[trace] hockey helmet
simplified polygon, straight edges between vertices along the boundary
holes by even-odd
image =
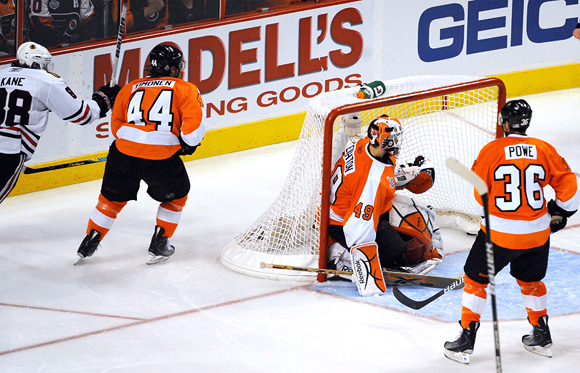
[[[18,48],[16,56],[21,66],[36,69],[42,69],[51,72],[53,68],[52,57],[48,50],[43,46],[37,43],[33,42],[25,42]]]
[[[151,70],[151,76],[156,77],[171,76],[171,67],[174,66],[180,71],[173,76],[178,76],[180,72],[184,69],[183,54],[178,48],[167,44],[160,44],[153,48],[150,54]]]
[[[371,140],[371,144],[377,145],[382,149],[386,150],[396,157],[398,157],[400,148],[402,141],[401,137],[403,133],[402,126],[398,119],[384,114],[375,119],[369,124],[368,131],[368,136]]]
[[[526,101],[522,99],[508,101],[504,104],[500,111],[499,124],[503,126],[507,121],[510,130],[526,130],[530,123],[532,115],[532,110],[530,106]]]

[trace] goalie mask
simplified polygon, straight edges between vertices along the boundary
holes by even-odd
[[[508,123],[510,132],[513,130],[521,131],[525,131],[528,127],[530,123],[532,115],[532,110],[530,106],[526,101],[522,99],[515,100],[509,101],[501,108],[499,119],[499,123],[502,127],[507,121]]]
[[[371,140],[371,145],[377,145],[382,149],[386,150],[396,157],[398,157],[400,148],[402,141],[401,137],[403,132],[401,124],[398,119],[386,115],[382,115],[375,119],[369,124],[368,131],[368,136]]]
[[[33,42],[25,42],[18,48],[16,56],[19,62],[22,67],[26,67],[34,69],[41,69],[46,71],[51,72],[53,68],[52,57],[48,50],[43,46],[37,43]]]

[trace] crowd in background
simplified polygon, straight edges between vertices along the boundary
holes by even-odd
[[[63,47],[75,43],[116,36],[122,0],[24,0],[25,12],[23,28],[23,41],[33,41],[48,47]],[[126,19],[126,34],[156,29],[163,29],[195,22],[220,19],[220,0],[126,0],[128,3]],[[14,55],[18,0],[0,0],[1,33],[0,38],[0,55]],[[315,0],[225,0],[225,17],[243,13],[309,2],[318,2]]]

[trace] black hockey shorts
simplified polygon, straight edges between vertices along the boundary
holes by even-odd
[[[548,239],[546,243],[538,247],[529,249],[508,249],[493,244],[495,273],[498,273],[510,263],[510,274],[517,279],[526,282],[533,282],[542,280],[545,276],[547,270],[550,240]],[[484,232],[480,229],[470,251],[464,267],[465,274],[470,278],[480,283],[488,283],[487,269],[486,236]]]
[[[4,200],[15,187],[21,171],[24,166],[24,162],[26,157],[24,153],[14,154],[8,154],[0,153],[0,203]]]
[[[151,160],[134,157],[121,153],[113,142],[109,150],[101,190],[101,194],[110,201],[119,202],[124,202],[137,199],[141,179],[148,185],[147,193],[155,200],[159,202],[168,202],[185,197],[190,189],[190,182],[183,162],[177,154],[167,159],[161,160]]]

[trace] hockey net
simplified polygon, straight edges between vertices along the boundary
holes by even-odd
[[[341,116],[357,112],[363,123],[359,137],[364,139],[369,122],[383,113],[399,118],[404,130],[399,162],[412,162],[417,155],[424,155],[433,161],[436,167],[436,179],[433,187],[417,197],[434,207],[437,213],[436,224],[442,227],[454,227],[472,233],[478,229],[479,219],[472,205],[473,187],[445,167],[445,160],[451,155],[470,167],[484,144],[503,135],[497,125],[498,112],[505,101],[505,88],[501,79],[446,75],[407,77],[383,82],[386,89],[383,95],[374,99],[357,99],[359,87],[347,88],[322,94],[313,98],[310,102],[288,175],[278,198],[251,226],[226,245],[221,254],[221,262],[232,270],[248,275],[273,279],[312,280],[317,273],[261,268],[261,262],[297,266],[326,268],[326,258],[330,179],[333,163],[332,154],[333,138],[342,128]],[[409,194],[405,189],[396,193]]]

